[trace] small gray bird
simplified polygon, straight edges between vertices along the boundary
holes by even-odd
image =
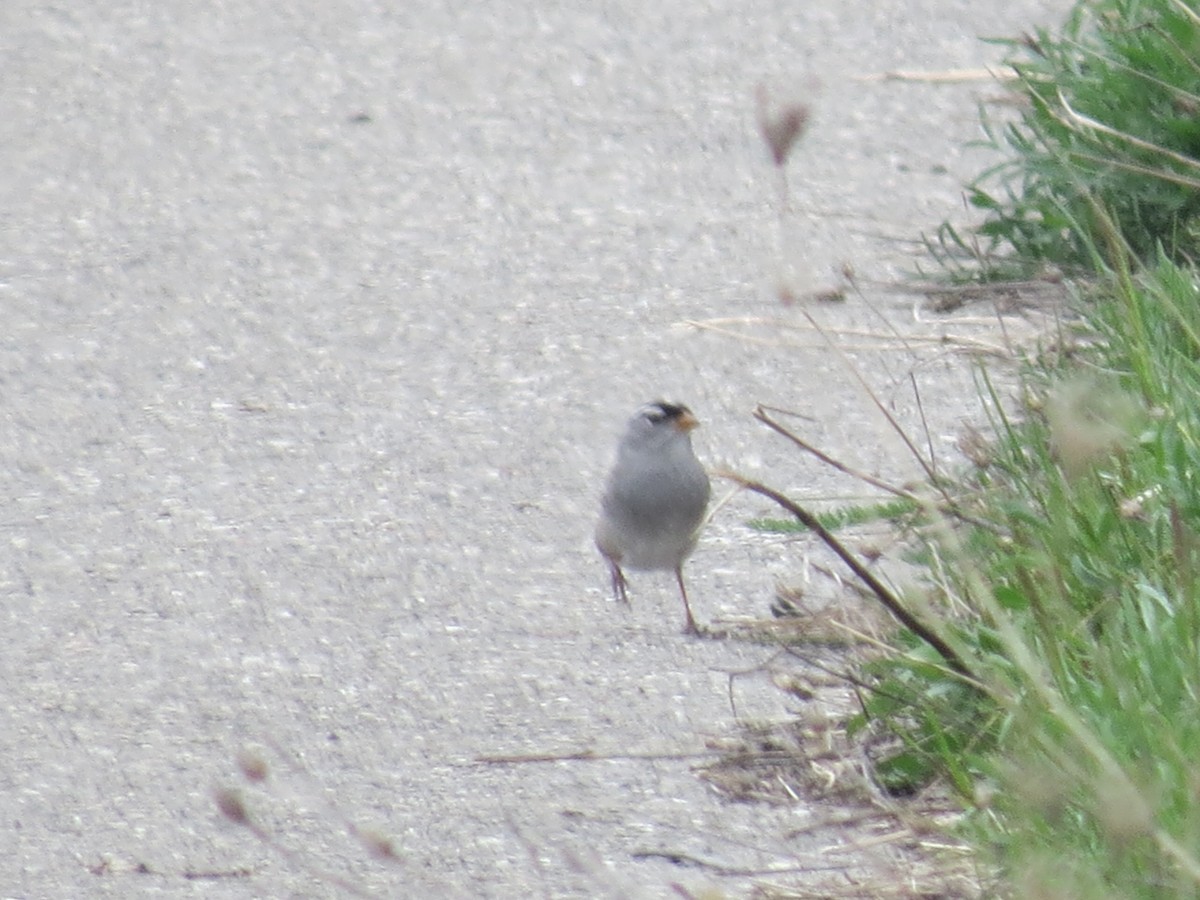
[[[641,407],[629,422],[618,448],[617,460],[609,476],[595,533],[595,544],[610,566],[614,598],[628,604],[627,583],[621,567],[637,570],[674,570],[686,611],[686,634],[700,634],[691,611],[682,574],[683,563],[695,547],[710,497],[710,481],[692,449],[690,433],[700,423],[687,407],[657,400]]]

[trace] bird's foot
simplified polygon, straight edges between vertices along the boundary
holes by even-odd
[[[616,601],[625,605],[630,605],[627,592],[627,581],[621,569],[613,564],[611,572],[613,596]]]

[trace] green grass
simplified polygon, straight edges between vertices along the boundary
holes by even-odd
[[[1200,36],[1196,6],[1177,0],[1105,0],[1079,4],[1062,28],[1004,41],[1022,102],[1018,118],[984,116],[987,143],[1005,153],[1007,161],[983,174],[968,190],[967,201],[987,217],[976,233],[966,236],[947,223],[929,243],[936,256],[958,276],[1007,277],[1038,272],[1050,264],[1071,274],[1092,271],[1097,210],[1107,210],[1135,258],[1153,261],[1160,248],[1175,262],[1194,257],[1200,235]]]
[[[870,665],[879,691],[866,697],[856,728],[884,726],[903,739],[902,749],[883,760],[876,773],[882,785],[901,795],[940,775],[957,791],[969,811],[965,830],[1004,876],[998,895],[1093,897],[1200,897],[1200,673],[1200,493],[1196,483],[1200,465],[1200,296],[1195,273],[1163,258],[1154,268],[1114,282],[1112,297],[1091,307],[1090,322],[1106,340],[1065,370],[1030,370],[1026,385],[1033,402],[1017,420],[994,406],[992,461],[960,485],[963,500],[990,528],[946,524],[926,549],[931,562],[925,596],[909,598],[913,608],[942,611],[939,631],[971,669],[973,682],[956,677],[929,648],[904,634],[892,654]]]
[[[885,728],[901,738],[903,746],[880,764],[879,781],[896,792],[909,791],[940,775],[958,792],[966,814],[962,829],[998,875],[989,896],[1099,898],[1200,898],[1200,386],[1200,276],[1195,267],[1200,165],[1200,14],[1179,0],[1083,3],[1060,34],[1040,33],[1022,47],[1019,90],[1029,103],[1019,120],[992,135],[1015,155],[998,171],[1001,189],[974,188],[971,201],[989,214],[977,240],[944,231],[943,249],[973,250],[980,272],[1031,271],[1049,262],[1085,279],[1076,304],[1094,338],[1088,350],[1029,363],[1018,410],[980,379],[991,409],[993,444],[987,465],[964,476],[957,492],[982,528],[946,522],[923,550],[931,565],[923,593],[910,597],[966,663],[974,680],[957,677],[924,645],[902,634],[892,655],[870,664],[878,691],[865,698],[856,728]]]
[[[817,519],[823,527],[832,532],[849,527],[876,522],[896,522],[913,516],[921,511],[920,504],[913,500],[897,498],[879,502],[841,507],[815,514]],[[803,533],[809,530],[804,524],[794,519],[785,519],[765,517],[748,521],[750,528],[763,532],[785,534]]]

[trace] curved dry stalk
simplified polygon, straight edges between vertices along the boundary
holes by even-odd
[[[1003,82],[1016,80],[1019,76],[1014,68],[1002,65],[997,67],[973,68],[956,68],[941,70],[929,70],[897,69],[855,76],[853,80],[861,82],[875,82],[896,81],[938,84],[951,84],[982,81],[994,81]]]
[[[900,498],[935,509],[939,512],[958,521],[1001,535],[1009,533],[997,524],[968,514],[943,490],[939,489],[942,498],[940,503],[932,503],[918,495],[849,466],[810,444],[771,416],[768,411],[789,413],[788,410],[759,404],[751,415],[816,458],[835,469]]]
[[[907,433],[868,383],[859,370],[846,356],[843,350],[829,335],[826,331],[806,310],[804,314],[814,328],[827,342],[829,346],[839,357],[892,429],[907,448],[935,488],[938,480],[931,461],[925,459]]]
[[[1077,111],[1070,105],[1062,91],[1057,91],[1059,103],[1065,111],[1065,117],[1051,113],[1056,119],[1069,128],[1073,125],[1078,125],[1109,136],[1142,150],[1160,155],[1188,169],[1200,170],[1200,161],[1111,127],[1091,117]],[[1186,182],[1190,187],[1200,187],[1200,182],[1188,178]]]
[[[789,512],[817,535],[870,590],[892,615],[914,634],[936,651],[945,661],[951,671],[973,686],[982,689],[982,685],[975,679],[970,669],[956,651],[939,635],[906,609],[896,596],[850,551],[825,528],[816,517],[783,494],[761,483],[727,470],[720,470],[717,474],[736,483],[745,489],[767,497]]]
[[[974,350],[1009,359],[1013,354],[1006,348],[972,337],[941,332],[934,334],[888,334],[868,329],[838,328],[822,328],[826,336],[819,343],[803,342],[776,337],[760,337],[730,326],[738,325],[766,327],[777,333],[790,331],[808,335],[809,330],[781,320],[762,317],[726,317],[703,320],[684,320],[680,324],[688,327],[723,335],[763,346],[782,346],[804,348],[828,347],[828,335],[835,335],[841,338],[851,337],[865,339],[862,343],[840,343],[843,350],[893,350],[899,347],[914,352],[912,345],[935,346],[958,346],[966,350]],[[984,324],[977,322],[969,322],[965,324]],[[993,324],[989,318],[985,324]],[[917,322],[927,324],[918,318]]]
[[[900,498],[918,503],[921,499],[911,492],[895,486],[865,472],[853,468],[813,446],[775,419],[770,416],[768,412],[786,412],[786,410],[759,404],[752,413],[753,417],[815,457],[828,466]]]

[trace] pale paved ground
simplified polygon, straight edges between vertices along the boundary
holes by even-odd
[[[743,892],[750,882],[633,857],[639,850],[675,850],[742,867],[826,862],[784,835],[814,811],[724,803],[679,759],[475,766],[478,754],[693,751],[736,730],[725,673],[761,663],[765,648],[684,638],[669,578],[638,577],[631,613],[613,605],[589,541],[590,518],[615,435],[635,405],[659,394],[688,401],[707,424],[697,443],[707,461],[734,465],[812,500],[852,489],[748,420],[758,400],[805,410],[807,437],[855,463],[897,479],[913,470],[836,357],[818,347],[781,349],[676,327],[680,321],[735,316],[803,317],[777,304],[769,287],[779,257],[773,181],[753,123],[752,86],[768,75],[815,94],[814,128],[789,167],[798,211],[789,228],[787,265],[805,287],[826,286],[844,261],[866,279],[891,279],[911,263],[903,239],[961,212],[958,185],[989,160],[962,143],[977,136],[975,103],[997,87],[856,80],[892,68],[940,70],[984,65],[999,53],[975,40],[1049,21],[1062,3],[889,2],[462,5],[320,2],[46,4],[9,0],[0,10],[0,487],[6,503],[0,523],[0,897],[308,897],[341,896],[214,814],[211,788],[236,781],[233,754],[267,736],[304,764],[312,783],[287,774],[266,816],[287,844],[378,896],[526,897],[673,896],[671,882]],[[802,565],[797,545],[757,537],[741,524],[765,505],[742,498],[722,510],[689,569],[701,620],[764,616],[775,583]],[[950,456],[957,423],[975,409],[966,362],[943,352],[917,368],[938,452]],[[395,837],[403,867],[373,864],[319,811],[318,795]],[[909,425],[915,421],[904,353],[855,355]],[[789,703],[762,678],[738,681],[740,713],[758,719],[786,716]],[[813,312],[831,325],[880,327],[860,296]],[[868,291],[869,301],[906,328],[913,298]],[[187,872],[247,873],[246,877],[188,880]]]

